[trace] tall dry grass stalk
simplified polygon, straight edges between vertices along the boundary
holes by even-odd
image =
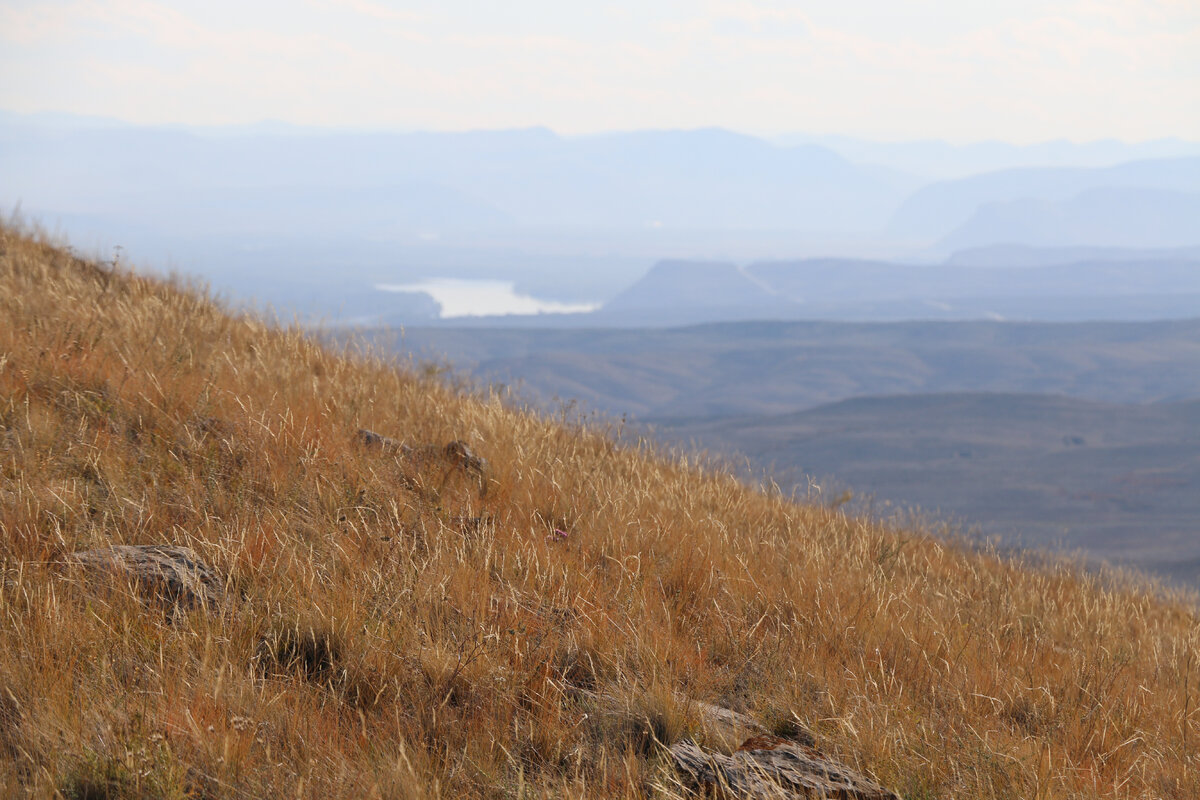
[[[752,490],[722,472],[506,406],[496,394],[460,394],[381,358],[334,352],[299,331],[228,313],[197,291],[95,265],[10,226],[0,241],[0,795],[41,797],[636,797],[676,792],[657,743],[703,733],[682,695],[723,704],[772,725],[807,722],[826,749],[911,798],[1200,798],[1200,624],[1192,601],[1134,581],[1101,580],[1072,568],[1027,565],[943,543],[920,529],[893,529]],[[187,544],[227,577],[236,602],[218,615],[198,611],[167,620],[125,592],[93,593],[54,565],[67,552],[117,543]],[[461,439],[491,462],[489,490],[482,500],[467,487],[416,484],[403,461],[357,445],[360,426],[417,444]],[[635,713],[613,717],[595,709],[595,696],[615,698]]]

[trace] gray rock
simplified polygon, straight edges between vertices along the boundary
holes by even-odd
[[[777,737],[760,735],[749,738],[736,753],[727,755],[707,750],[689,740],[680,741],[668,749],[668,755],[686,787],[699,792],[713,791],[724,797],[771,800],[815,800],[819,798],[838,798],[842,800],[902,800],[898,794],[881,786],[866,776],[805,745]]]
[[[117,546],[77,552],[66,557],[66,564],[81,569],[92,578],[128,583],[140,597],[162,603],[170,610],[199,608],[216,609],[225,599],[224,582],[214,570],[202,562],[193,551],[185,547],[161,545]]]
[[[695,710],[704,727],[707,736],[706,743],[711,744],[715,742],[725,749],[734,749],[749,736],[769,733],[766,727],[757,721],[745,715],[724,707],[693,699],[677,692],[676,699],[690,708]]]
[[[369,448],[379,448],[385,451],[397,453],[404,456],[411,455],[413,449],[399,441],[367,429],[358,429],[355,436],[362,444]]]
[[[488,466],[486,459],[476,455],[464,441],[454,440],[442,446],[432,444],[413,446],[367,429],[358,429],[355,437],[366,447],[379,449],[397,456],[419,470],[443,469],[442,482],[444,483],[449,473],[456,471],[472,476],[477,483],[480,497],[486,495]]]
[[[488,464],[486,460],[474,454],[467,444],[459,440],[455,440],[448,443],[443,449],[441,457],[445,458],[448,462],[469,473],[473,473],[480,479],[482,488],[486,491],[486,477],[488,469]]]

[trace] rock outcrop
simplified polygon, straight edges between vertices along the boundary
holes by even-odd
[[[393,452],[402,455],[408,455],[413,449],[399,441],[367,429],[357,429],[356,437],[361,443],[369,448],[379,448],[389,452]]]
[[[92,581],[101,580],[111,587],[115,582],[128,584],[142,598],[163,604],[169,610],[202,608],[211,610],[221,605],[225,598],[224,582],[214,570],[202,562],[193,551],[185,547],[162,545],[121,545],[77,552],[66,557],[66,565],[84,570]]]
[[[735,749],[739,744],[750,736],[768,734],[768,729],[757,721],[743,714],[724,707],[693,699],[677,692],[677,700],[696,712],[696,717],[702,722],[705,735],[704,741],[708,744],[715,744],[725,750]]]
[[[898,794],[881,786],[866,776],[821,753],[811,746],[769,735],[750,737],[732,756],[704,749],[690,740],[680,741],[668,749],[668,754],[685,787],[700,792],[714,792],[720,797],[771,800],[811,800],[830,798],[845,800],[902,800]]]
[[[485,490],[488,465],[486,460],[474,454],[467,444],[459,440],[453,440],[440,449],[435,446],[430,446],[413,450],[409,458],[413,460],[427,459],[434,460],[440,460],[454,467],[475,475],[481,480],[481,487]]]
[[[367,429],[359,429],[355,437],[368,448],[377,448],[398,457],[418,471],[438,473],[443,486],[451,473],[458,472],[471,477],[477,484],[480,497],[486,495],[488,483],[488,464],[486,459],[476,455],[466,443],[460,440],[453,440],[442,446],[431,444],[413,446]]]

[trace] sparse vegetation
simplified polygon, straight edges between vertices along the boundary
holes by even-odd
[[[381,359],[334,352],[294,330],[228,314],[195,290],[90,264],[34,236],[4,229],[0,245],[0,795],[40,797],[642,797],[682,793],[661,756],[660,745],[704,732],[686,697],[742,711],[778,732],[811,730],[823,747],[911,798],[1192,798],[1200,796],[1199,619],[1193,599],[1118,576],[1096,577],[1065,566],[1022,564],[947,544],[920,530],[892,530],[827,507],[805,506],[754,490],[700,462],[617,445],[605,435],[509,408],[494,394],[466,395]],[[110,545],[158,543],[190,547],[225,577],[232,600],[219,610],[196,608],[170,617],[127,592],[90,593],[58,565],[68,552]],[[442,474],[413,477],[413,464],[358,442],[360,427],[420,446],[460,440],[489,462],[487,491],[447,491]],[[613,698],[632,714],[607,717],[596,698]]]

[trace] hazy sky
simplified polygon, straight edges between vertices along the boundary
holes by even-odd
[[[276,119],[305,124],[432,129],[490,128],[543,125],[568,133],[640,128],[720,126],[756,133],[843,133],[878,139],[943,138],[955,141],[1181,137],[1200,140],[1200,0],[848,0],[809,2],[730,0],[643,0],[585,3],[570,0],[436,1],[331,0],[156,2],[149,0],[0,0],[0,108],[24,112],[48,110],[110,116],[143,123],[232,123]]]

